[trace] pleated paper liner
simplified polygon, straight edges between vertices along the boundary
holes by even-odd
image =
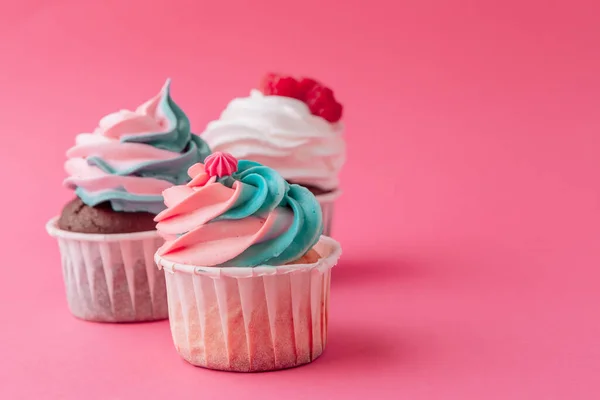
[[[92,234],[78,233],[60,230],[57,225],[58,218],[54,217],[46,226],[49,234],[58,240],[61,255],[63,275],[69,308],[73,315],[81,319],[102,322],[138,322],[168,319],[168,311],[165,278],[163,273],[157,269],[153,258],[156,251],[165,242],[156,231],[120,234]]]
[[[336,199],[341,195],[342,191],[338,189],[332,192],[315,196],[321,207],[323,215],[323,221],[324,227],[323,234],[326,236],[331,236],[331,233],[333,221],[335,204]]]
[[[171,330],[175,346],[180,355],[193,365],[220,370],[243,372],[267,371],[293,367],[311,362],[321,355],[327,343],[327,330],[331,269],[337,262],[341,254],[339,243],[330,238],[322,236],[315,249],[322,257],[317,263],[280,266],[276,267],[234,268],[199,267],[173,263],[159,256],[155,257],[157,264],[165,270]]]

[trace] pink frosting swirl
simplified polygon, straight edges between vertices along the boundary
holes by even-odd
[[[216,176],[208,172],[203,164],[196,164],[187,171],[192,179],[187,185],[174,186],[162,192],[167,209],[156,216],[157,228],[160,234],[166,239],[166,243],[159,249],[158,254],[178,263],[201,266],[236,266],[226,264],[241,255],[253,245],[266,242],[282,234],[292,225],[294,214],[290,208],[276,207],[265,213],[247,216],[240,219],[218,219],[223,215],[239,206],[245,201],[255,196],[259,189],[237,180],[229,187],[218,181]]]
[[[127,169],[139,164],[160,160],[168,160],[179,156],[179,153],[161,149],[141,143],[121,143],[119,139],[124,134],[138,134],[146,132],[150,126],[160,129],[160,123],[147,114],[148,107],[145,103],[134,112],[124,110],[105,116],[100,120],[98,128],[92,133],[81,133],[76,138],[76,145],[67,151],[68,159],[65,164],[65,169],[69,176],[64,182],[67,187],[81,187],[87,190],[96,191],[122,186],[130,193],[139,194],[159,194],[171,185],[168,181],[143,177],[111,174],[94,165],[90,165],[86,159],[90,157],[100,157],[106,160],[111,160],[110,165],[116,169]]]
[[[209,153],[209,149],[201,139],[191,133],[188,118],[169,96],[169,80],[161,91],[153,98],[138,107],[135,111],[123,110],[110,114],[102,118],[93,133],[82,133],[76,137],[76,145],[68,150],[65,170],[69,176],[63,183],[68,187],[76,190],[76,194],[88,205],[93,206],[104,201],[110,201],[114,209],[120,211],[145,211],[157,213],[164,208],[161,195],[162,191],[173,185],[187,182],[186,170],[195,163],[203,160]]]

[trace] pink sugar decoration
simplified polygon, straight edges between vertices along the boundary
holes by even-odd
[[[230,154],[222,152],[215,152],[206,158],[204,165],[205,169],[209,176],[216,176],[221,177],[230,175],[234,173],[237,169],[238,162],[236,158]]]

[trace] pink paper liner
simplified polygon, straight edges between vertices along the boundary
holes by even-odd
[[[319,203],[321,207],[323,215],[323,222],[324,226],[323,235],[327,236],[331,236],[331,232],[333,223],[334,210],[335,206],[335,200],[342,194],[341,190],[336,190],[333,192],[329,193],[315,196]]]
[[[61,254],[62,267],[69,309],[74,316],[86,320],[104,322],[138,322],[168,319],[168,308],[164,274],[157,270],[153,260],[154,253],[165,242],[156,231],[122,234],[91,234],[77,233],[60,230],[57,226],[57,218],[53,218],[46,226],[49,234],[57,238]]]
[[[311,362],[321,355],[326,345],[331,269],[337,262],[341,254],[341,248],[335,240],[323,236],[314,248],[322,257],[317,263],[274,267],[234,268],[198,267],[173,263],[157,255],[155,259],[160,268],[165,269],[172,336],[176,349],[183,358],[194,365],[213,369],[242,372],[253,372],[275,370],[293,367]]]

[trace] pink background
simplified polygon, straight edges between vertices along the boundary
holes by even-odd
[[[0,284],[0,398],[7,399],[259,398],[264,399],[597,399],[600,395],[600,320],[598,316],[600,268],[600,191],[599,187],[600,115],[599,7],[597,1],[323,1],[121,1],[30,0],[4,3],[0,14],[0,69],[2,220],[3,279]],[[65,150],[72,145],[76,133],[92,129],[101,116],[122,107],[132,107],[154,94],[171,75],[175,100],[186,110],[197,133],[235,96],[245,95],[267,70],[313,75],[332,85],[345,105],[349,159],[342,177],[345,194],[339,201],[335,235],[344,245],[344,258],[334,272],[329,348],[315,364],[283,372],[249,375],[213,372],[188,366],[173,350],[167,322],[137,325],[103,325],[77,321],[67,311],[56,243],[44,233],[44,224],[73,195],[61,188]]]

